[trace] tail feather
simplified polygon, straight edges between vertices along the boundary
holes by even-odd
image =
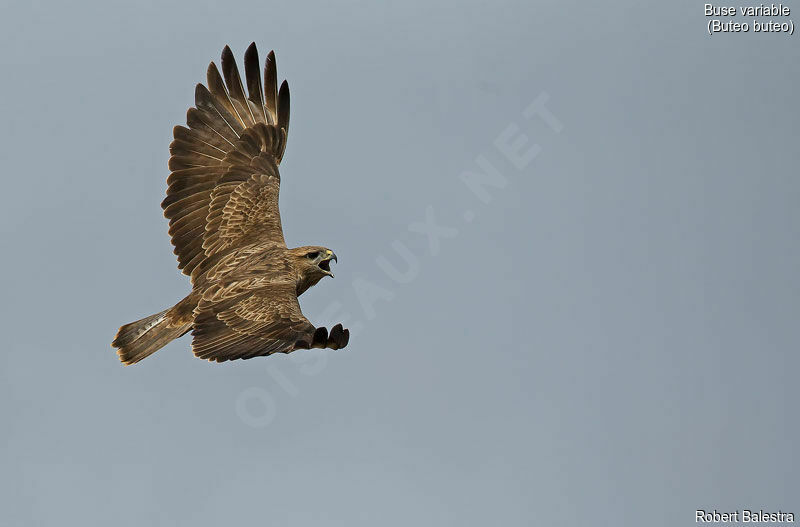
[[[121,362],[127,365],[136,363],[152,354],[176,338],[180,337],[190,329],[191,324],[179,325],[172,325],[168,313],[169,309],[121,327],[112,343],[113,347],[118,348],[117,353]]]

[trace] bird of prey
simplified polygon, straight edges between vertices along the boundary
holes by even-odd
[[[196,85],[195,106],[187,111],[187,126],[175,126],[170,151],[167,195],[161,204],[170,226],[169,231],[180,270],[191,278],[192,292],[172,308],[121,327],[112,344],[125,365],[139,362],[178,337],[191,331],[194,356],[216,362],[291,352],[297,349],[324,348],[340,349],[348,344],[349,331],[338,324],[330,329],[314,326],[301,312],[297,297],[326,276],[334,276],[329,265],[338,259],[332,250],[321,246],[305,246],[289,249],[284,240],[278,205],[280,178],[278,167],[284,153],[289,122],[289,89],[285,79],[278,90],[275,57],[272,50],[266,58],[262,85],[257,48],[253,42],[244,54],[246,93],[232,51],[226,46],[221,54],[221,74],[213,61],[207,69],[207,85]]]

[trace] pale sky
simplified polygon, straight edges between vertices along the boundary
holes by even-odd
[[[4,176],[0,225],[5,246],[2,280],[4,352],[0,369],[0,508],[8,525],[159,526],[273,525],[278,526],[691,525],[697,509],[799,511],[796,471],[800,283],[797,85],[800,77],[797,37],[780,34],[708,34],[702,3],[416,2],[271,3],[257,2],[20,3],[5,8],[0,27],[3,115],[0,126]],[[109,344],[120,325],[167,308],[189,293],[189,280],[178,272],[161,212],[172,127],[183,121],[207,66],[229,43],[240,62],[249,42],[276,51],[279,77],[290,80],[293,113],[282,173],[281,209],[287,244],[323,244],[337,252],[336,279],[326,279],[300,299],[304,312],[316,324],[345,321],[354,332],[345,351],[318,350],[219,365],[193,358],[188,335],[135,366],[122,368]]]

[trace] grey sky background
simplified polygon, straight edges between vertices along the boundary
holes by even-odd
[[[772,34],[707,35],[702,2],[405,2],[274,3],[254,2],[6,3],[0,25],[3,116],[0,127],[4,171],[0,225],[3,240],[0,392],[0,524],[17,526],[407,525],[690,525],[696,508],[800,511],[797,471],[798,273],[798,36]],[[341,319],[359,330],[345,351],[319,351],[216,365],[193,358],[186,336],[135,367],[122,368],[109,344],[118,326],[173,305],[190,290],[178,271],[159,205],[164,193],[171,128],[183,121],[207,66],[230,43],[239,61],[250,41],[277,52],[278,72],[292,87],[292,116],[280,203],[288,244],[323,244],[337,251],[336,279],[324,281],[300,299],[305,313],[315,322]],[[503,188],[488,187],[486,204],[461,181],[462,172],[477,172],[481,155],[507,182]],[[517,167],[494,144],[503,133],[539,146],[538,155]],[[437,249],[408,225],[425,221],[427,209],[449,230]],[[522,111],[544,93],[561,132]],[[402,274],[387,274],[382,256]]]

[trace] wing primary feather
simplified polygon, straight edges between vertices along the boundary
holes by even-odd
[[[226,110],[240,122],[245,122],[243,118],[231,101],[228,92],[217,68],[216,64],[212,61],[209,65],[207,72],[207,76],[208,88],[211,93],[226,109]]]
[[[254,125],[256,121],[248,105],[234,56],[229,46],[226,45],[222,52],[221,63],[223,73],[229,94],[233,101],[237,101],[244,107],[244,112],[239,113],[244,119],[243,123],[245,127]]]
[[[289,122],[290,100],[288,83],[285,79],[281,85],[278,95],[278,110],[277,123],[279,127],[284,129],[288,134]]]
[[[326,346],[328,338],[328,333],[327,328],[323,327],[318,327],[315,331],[312,338],[312,348],[323,348]]]
[[[189,142],[182,139],[175,139],[170,145],[169,150],[172,155],[198,156],[202,159],[203,157],[217,161],[215,162],[208,162],[203,165],[218,165],[224,158],[226,154],[224,151],[212,147],[206,143],[196,140]]]
[[[215,115],[220,118],[236,137],[240,135],[233,125],[220,111],[214,103],[214,97],[203,84],[199,83],[196,85],[195,96],[195,104],[198,110],[205,111],[212,119]]]
[[[227,151],[223,142],[221,142],[219,136],[215,134],[211,134],[204,130],[191,129],[180,126],[175,126],[173,129],[173,137],[177,140],[181,140],[187,142],[197,142],[207,146],[216,150],[224,156]]]
[[[271,124],[277,124],[277,78],[276,63],[274,51],[270,51],[265,62],[264,77],[264,85],[267,110],[271,117]]]
[[[343,339],[344,331],[341,323],[334,326],[331,330],[328,336],[327,346],[332,349],[339,349]]]
[[[195,108],[190,108],[187,112],[187,118],[186,116],[187,125],[193,130],[203,130],[215,134],[233,148],[235,148],[234,142],[238,136],[237,136],[233,130],[229,130],[233,134],[231,138],[226,137],[221,131],[217,130],[208,122],[208,118],[204,116],[204,112]],[[226,128],[231,129],[228,125]]]
[[[244,57],[246,78],[250,100],[257,106],[258,116],[258,121],[270,124],[266,116],[264,105],[258,54],[255,42],[253,42],[247,49]]]
[[[186,169],[174,171],[168,176],[167,181],[168,187],[183,188],[186,186],[210,179],[215,179],[223,175],[227,168],[222,166],[214,167],[203,167]]]

